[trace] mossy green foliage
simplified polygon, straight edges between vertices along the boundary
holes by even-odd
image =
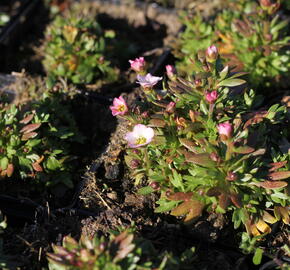
[[[252,87],[264,89],[265,87],[276,86],[288,84],[285,79],[290,70],[290,52],[287,48],[290,38],[288,28],[288,23],[281,15],[278,4],[271,9],[267,9],[258,4],[254,1],[243,0],[235,1],[229,0],[222,4],[224,8],[213,17],[205,18],[199,13],[195,13],[192,15],[183,14],[182,21],[185,26],[185,30],[178,39],[175,54],[180,60],[178,64],[178,69],[185,74],[191,75],[194,70],[194,65],[191,58],[201,49],[206,49],[209,45],[214,44],[218,47],[221,55],[225,62],[236,67],[236,70],[242,70],[250,73],[248,82]]]
[[[57,15],[51,25],[47,28],[46,35],[46,40],[44,50],[45,57],[43,61],[43,64],[49,76],[53,78],[64,77],[74,83],[93,83],[98,79],[103,79],[109,81],[115,80],[117,77],[117,70],[110,66],[110,61],[106,59],[106,42],[108,40],[101,28],[94,18],[86,17],[79,15],[73,12],[66,16]]]
[[[22,178],[30,178],[40,185],[51,186],[61,182],[70,188],[74,187],[71,174],[74,170],[73,160],[75,160],[72,148],[72,143],[81,143],[83,139],[78,130],[70,111],[69,106],[64,104],[60,93],[46,93],[43,98],[33,104],[17,105],[2,105],[0,112],[0,164],[1,178],[13,177],[13,179]]]

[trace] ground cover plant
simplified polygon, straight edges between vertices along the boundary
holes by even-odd
[[[93,83],[98,79],[105,79],[108,81],[112,81],[117,78],[117,70],[110,66],[110,61],[106,59],[106,48],[108,41],[111,37],[103,32],[100,26],[95,19],[71,11],[65,16],[57,15],[54,19],[53,23],[49,26],[46,32],[47,41],[44,47],[44,57],[43,64],[46,70],[53,80],[59,77],[64,77],[76,84],[84,83]]]
[[[250,236],[256,237],[270,233],[270,225],[282,219],[285,224],[289,224],[289,200],[287,188],[289,175],[289,153],[279,152],[279,143],[285,134],[283,122],[287,120],[286,107],[276,104],[265,110],[254,111],[260,98],[255,96],[255,92],[244,87],[247,82],[240,78],[246,74],[242,72],[236,73],[227,66],[222,66],[216,46],[212,45],[204,52],[199,52],[195,62],[197,71],[191,79],[185,80],[176,76],[173,67],[167,65],[168,84],[164,84],[163,90],[152,89],[162,78],[146,74],[144,59],[138,58],[131,62],[131,68],[138,72],[137,81],[142,87],[147,100],[132,111],[122,97],[116,98],[111,108],[113,115],[118,115],[130,121],[133,130],[125,135],[129,147],[125,159],[137,185],[145,179],[146,186],[139,190],[139,194],[159,193],[158,207],[154,211],[158,213],[170,211],[171,215],[184,217],[184,222],[189,223],[201,215],[203,211],[222,213],[230,212],[235,229],[243,225]],[[258,253],[263,251],[257,248]]]
[[[0,212],[0,268],[12,270],[113,269],[206,270],[289,269],[289,140],[289,96],[287,90],[286,72],[289,68],[287,28],[285,24],[289,15],[288,3],[284,1],[253,1],[147,0],[103,1],[43,0],[27,18],[33,29],[14,45],[7,40],[2,70],[13,74],[0,74]],[[187,8],[183,20],[186,28],[180,29],[177,15],[181,8]],[[180,43],[174,49],[175,59],[169,46],[172,39]],[[5,8],[12,2],[3,1]]]
[[[133,232],[135,230],[131,228],[119,233],[113,231],[110,235],[110,239],[106,240],[104,237],[98,238],[96,237],[91,240],[83,238],[78,242],[69,236],[63,239],[63,246],[53,246],[54,253],[49,253],[48,256],[50,270],[73,269],[111,270],[115,269],[117,270],[138,269],[154,269],[158,270],[169,269],[190,269],[181,267],[189,267],[194,259],[194,248],[190,249],[185,252],[178,258],[168,253],[158,254],[150,241],[136,237]]]
[[[61,102],[61,98],[62,94],[47,92],[43,98],[31,105],[27,104],[15,105],[1,104],[1,137],[0,141],[1,149],[1,157],[0,161],[1,173],[1,178],[9,178],[13,177],[14,181],[18,178],[26,179],[29,178],[34,179],[35,183],[46,186],[52,186],[62,182],[70,188],[73,188],[72,177],[73,165],[72,161],[76,158],[72,155],[72,143],[81,143],[83,139],[78,130],[69,110],[69,107]]]
[[[254,1],[226,1],[223,5],[223,10],[215,16],[206,19],[199,13],[184,15],[182,20],[185,25],[185,30],[181,35],[177,43],[176,57],[180,59],[178,66],[179,70],[184,72],[190,74],[189,70],[194,71],[194,65],[191,59],[199,49],[205,49],[213,43],[218,44],[221,57],[227,61],[231,66],[235,66],[237,70],[242,70],[248,72],[249,82],[252,87],[262,89],[277,85],[287,87],[287,79],[284,78],[289,72],[289,60],[290,54],[288,45],[290,40],[288,28],[288,20],[283,18],[280,11],[280,1],[264,1],[260,0],[259,4]]]

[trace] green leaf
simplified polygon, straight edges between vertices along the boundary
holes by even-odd
[[[7,157],[3,157],[0,161],[0,166],[2,170],[5,170],[7,168],[9,161]]]
[[[147,195],[155,191],[154,190],[151,186],[145,186],[147,187],[143,187],[137,190],[139,191],[137,193],[141,195]]]
[[[226,65],[222,71],[221,71],[219,75],[220,75],[220,79],[223,80],[225,79],[229,71],[229,67],[227,66]]]
[[[160,206],[156,208],[154,212],[156,213],[160,213],[169,211],[175,207],[178,203],[177,201],[168,201],[170,202],[165,201],[161,201],[160,204]]]
[[[254,254],[253,258],[253,262],[255,265],[259,265],[260,264],[262,259],[263,251],[261,248],[257,248]]]
[[[61,163],[54,157],[50,157],[47,159],[46,166],[49,170],[56,170],[60,168],[61,167]]]
[[[179,174],[174,170],[173,171],[173,175],[174,176],[170,175],[170,181],[173,185],[174,187],[179,188],[183,190],[182,180],[182,176]]]
[[[246,81],[241,79],[228,79],[224,80],[218,83],[217,87],[225,86],[232,87],[241,85],[246,83]]]

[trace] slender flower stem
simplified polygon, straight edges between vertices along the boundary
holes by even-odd
[[[227,160],[231,159],[232,152],[233,148],[233,143],[231,141],[227,141],[227,148],[225,160],[227,161]]]

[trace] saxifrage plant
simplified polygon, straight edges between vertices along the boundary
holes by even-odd
[[[14,177],[35,179],[39,183],[49,186],[62,182],[69,187],[73,186],[72,180],[73,164],[74,156],[71,148],[73,143],[81,143],[83,139],[78,130],[67,105],[61,103],[61,99],[58,93],[46,93],[43,99],[31,105],[8,105],[2,104],[0,111],[0,174],[1,178]]]
[[[86,17],[71,12],[66,16],[62,16],[58,15],[47,29],[46,34],[46,41],[44,47],[44,56],[43,64],[49,76],[55,79],[58,77],[64,77],[75,83],[93,83],[98,79],[113,80],[117,78],[117,70],[110,66],[110,62],[106,58],[106,43],[109,38],[102,30],[94,18]]]
[[[181,35],[176,44],[175,53],[176,57],[180,59],[177,67],[179,71],[189,75],[196,70],[191,60],[198,50],[205,49],[212,43],[218,44],[221,57],[230,65],[241,71],[242,70],[248,72],[248,83],[255,88],[259,87],[263,89],[267,87],[278,85],[286,86],[287,82],[286,78],[290,70],[290,51],[288,46],[290,41],[289,31],[287,29],[289,22],[283,18],[279,9],[281,1],[261,0],[259,5],[254,1],[241,0],[237,1],[230,0],[224,3],[227,8],[224,7],[222,11],[218,12],[215,18],[204,19],[201,14],[183,15],[182,21],[185,25],[185,30]]]
[[[186,268],[182,268],[182,263],[189,265],[193,259],[194,248],[190,249],[185,252],[178,258],[171,255],[166,252],[157,255],[156,251],[153,247],[150,241],[137,237],[128,229],[116,235],[111,234],[109,241],[103,237],[95,237],[91,239],[83,237],[78,242],[68,235],[63,240],[63,246],[53,246],[53,253],[48,253],[49,267],[50,270],[128,270],[146,270],[144,269],[153,270],[169,270],[188,269]]]
[[[235,73],[227,66],[222,66],[216,46],[211,46],[204,52],[200,52],[195,60],[197,72],[188,80],[181,79],[175,74],[169,73],[174,69],[166,67],[170,80],[163,90],[152,89],[162,78],[144,74],[144,68],[138,71],[137,79],[144,91],[147,100],[130,109],[123,98],[115,99],[111,109],[113,114],[126,119],[131,123],[132,131],[127,133],[125,138],[128,142],[128,148],[125,160],[137,184],[148,183],[138,191],[142,194],[159,193],[157,212],[169,212],[175,216],[183,216],[185,222],[190,222],[201,215],[203,211],[231,214],[235,229],[243,223],[249,235],[256,236],[272,231],[269,225],[283,219],[284,223],[289,224],[289,197],[287,180],[290,176],[289,153],[284,154],[278,149],[284,133],[286,108],[277,104],[272,106],[267,110],[254,110],[261,101],[261,96],[256,96],[254,91],[246,88],[246,81],[240,78],[246,74],[244,72]]]

